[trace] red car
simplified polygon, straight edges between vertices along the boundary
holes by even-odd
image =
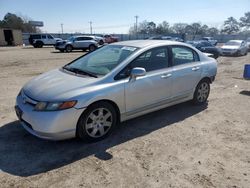
[[[112,35],[103,35],[103,37],[105,41],[105,43],[111,43],[118,42],[118,37],[116,37]]]

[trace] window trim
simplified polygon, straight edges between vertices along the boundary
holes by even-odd
[[[180,66],[187,64],[193,63],[196,62],[200,62],[200,57],[198,53],[193,49],[187,46],[177,45],[170,45],[169,47],[170,57],[169,55],[170,59],[170,63],[171,67]],[[185,48],[191,50],[189,51],[193,51],[192,52],[194,59],[195,60],[195,55],[197,58],[197,60],[195,61],[191,62],[183,64],[178,65],[174,65],[173,58],[172,59],[173,55],[172,48],[174,47],[181,48]]]

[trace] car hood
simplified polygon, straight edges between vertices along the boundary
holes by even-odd
[[[225,49],[230,49],[235,50],[241,48],[239,46],[235,46],[225,45],[220,48]]]
[[[99,82],[97,81],[101,78],[86,77],[82,77],[63,72],[62,70],[58,69],[56,69],[40,75],[27,83],[25,85],[23,88],[24,93],[30,97],[31,98],[38,101],[52,101],[69,100],[69,99],[74,97],[79,94],[79,90],[83,90],[94,83]]]

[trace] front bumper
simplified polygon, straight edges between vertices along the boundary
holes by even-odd
[[[226,55],[231,56],[236,55],[240,52],[237,50],[227,51],[223,51],[222,49],[221,54],[221,55],[228,56]]]
[[[75,137],[77,122],[82,113],[86,109],[78,109],[72,108],[64,110],[58,111],[34,111],[34,105],[28,103],[24,103],[21,95],[17,96],[15,110],[16,108],[17,115],[23,127],[30,133],[40,138],[52,140],[61,140]]]

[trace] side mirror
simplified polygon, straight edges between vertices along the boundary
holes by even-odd
[[[136,77],[145,76],[146,74],[146,70],[143,68],[140,67],[136,67],[131,70],[130,77],[131,79],[135,79]]]

